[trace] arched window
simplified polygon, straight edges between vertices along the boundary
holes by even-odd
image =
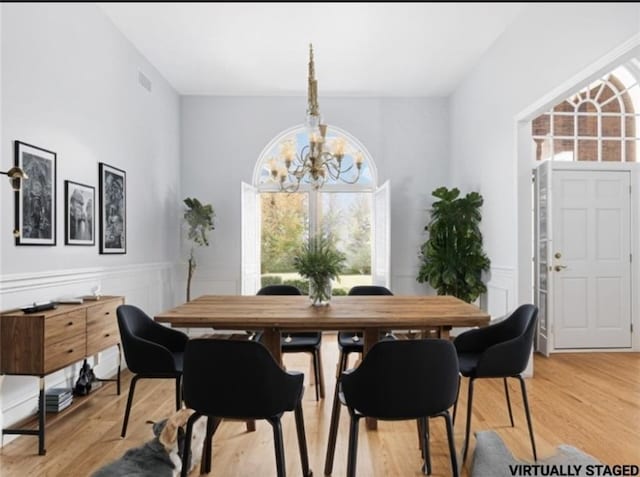
[[[328,179],[318,190],[303,179],[295,192],[283,192],[272,173],[281,145],[288,141],[294,141],[300,151],[308,140],[306,128],[301,125],[290,128],[273,138],[258,157],[254,171],[252,185],[243,184],[243,246],[242,293],[251,295],[261,286],[278,283],[289,283],[305,290],[307,285],[295,272],[292,261],[296,249],[311,235],[321,232],[328,236],[347,257],[345,272],[338,283],[334,283],[334,293],[346,294],[353,285],[378,284],[389,286],[389,232],[388,228],[389,192],[388,183],[378,189],[375,164],[365,146],[351,134],[333,126],[329,127],[326,138],[327,143],[338,137],[344,138],[350,146],[343,159],[342,169],[347,171],[343,177],[348,181]],[[356,173],[355,157],[357,152],[361,161],[360,175]]]
[[[637,162],[640,151],[640,85],[640,61],[634,59],[594,82],[545,113],[533,120],[532,127],[533,139],[536,145],[536,160],[550,159],[568,161],[629,162]]]

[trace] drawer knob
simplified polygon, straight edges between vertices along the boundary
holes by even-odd
[[[107,332],[105,335],[105,338],[110,336],[109,332],[108,334]]]
[[[107,315],[108,315],[111,313],[108,311],[104,313]]]
[[[71,349],[66,352],[70,353],[68,354],[73,353],[73,349]]]

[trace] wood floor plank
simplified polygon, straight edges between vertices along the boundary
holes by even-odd
[[[539,457],[550,456],[557,445],[564,443],[578,447],[607,464],[640,464],[640,353],[581,353],[553,355],[550,359],[535,355],[535,377],[527,382]],[[119,437],[131,374],[124,372],[123,395],[116,397],[113,383],[80,408],[47,428],[47,456],[37,456],[37,438],[25,436],[16,439],[0,450],[0,473],[3,477],[22,476],[86,476],[101,466],[119,457],[128,449],[149,440],[152,434],[148,420],[159,420],[174,412],[174,380],[141,380],[138,384],[126,440]],[[420,476],[421,461],[414,422],[379,422],[378,431],[367,431],[361,422],[357,469],[360,476]],[[257,432],[247,433],[244,422],[223,422],[214,438],[212,477],[233,476],[275,476],[275,462],[271,429],[268,423],[257,421]],[[495,429],[517,458],[531,461],[531,451],[519,385],[515,379],[509,383],[515,422],[514,429],[510,424],[501,380],[480,380],[475,385],[472,431]],[[287,369],[305,372],[304,414],[311,466],[317,476],[322,476],[330,418],[332,392],[335,381],[333,374],[338,356],[335,334],[324,334],[322,350],[328,398],[317,403],[309,372],[309,357],[305,354],[287,354],[284,359]],[[431,447],[434,477],[451,475],[445,428],[441,419],[431,419]],[[286,465],[290,476],[301,473],[293,413],[287,413],[283,418]],[[348,414],[342,409],[333,475],[344,475],[346,468],[348,432]],[[456,445],[459,453],[464,435],[467,382],[463,379],[459,412],[455,427]],[[475,440],[473,439],[463,475],[468,475]]]

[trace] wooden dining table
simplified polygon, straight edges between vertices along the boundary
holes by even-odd
[[[170,324],[174,327],[201,327],[225,330],[259,330],[263,332],[262,342],[270,351],[277,362],[282,364],[281,333],[300,331],[328,331],[353,330],[362,331],[364,336],[364,355],[374,345],[385,330],[412,330],[437,329],[439,338],[448,339],[451,327],[471,327],[488,325],[490,315],[475,306],[452,296],[335,296],[329,306],[312,306],[307,296],[267,296],[205,295],[155,316],[156,321]]]

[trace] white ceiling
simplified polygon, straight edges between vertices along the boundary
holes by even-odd
[[[307,83],[308,43],[314,44],[319,96],[444,96],[449,94],[523,8],[523,4],[513,3],[286,3],[109,3],[99,5],[121,31],[181,94],[242,95],[305,95]]]

